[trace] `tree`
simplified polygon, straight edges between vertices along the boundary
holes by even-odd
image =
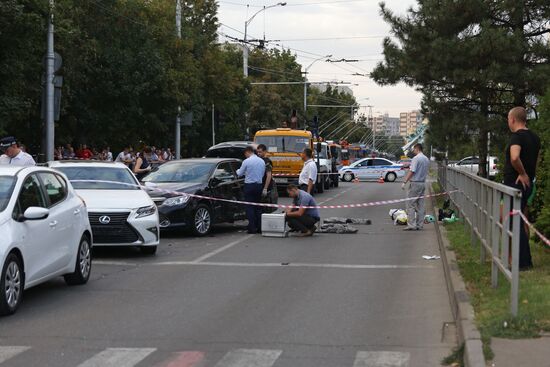
[[[461,125],[470,135],[476,135],[481,170],[484,175],[488,132],[493,131],[500,135],[504,130],[496,127],[504,123],[504,117],[509,109],[515,105],[526,105],[529,96],[542,93],[542,87],[548,84],[548,61],[550,53],[545,35],[550,32],[546,25],[550,9],[548,2],[537,0],[511,1],[495,1],[473,0],[456,2],[451,0],[426,0],[419,3],[416,9],[410,9],[404,17],[395,16],[382,2],[381,13],[390,26],[397,41],[387,38],[384,42],[385,61],[378,64],[372,75],[375,81],[382,85],[403,82],[415,87],[423,93],[423,111],[430,119],[430,129],[442,131],[450,126],[449,121],[456,121],[456,115],[463,120]],[[437,148],[444,149],[448,142],[439,136]]]

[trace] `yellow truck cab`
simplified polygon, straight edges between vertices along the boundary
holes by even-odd
[[[278,187],[284,187],[290,183],[294,184],[298,184],[298,178],[303,166],[303,161],[301,157],[301,153],[305,148],[309,148],[313,150],[313,138],[311,132],[303,130],[298,130],[287,128],[276,128],[278,129],[256,131],[254,142],[256,145],[263,144],[267,147],[268,157],[273,161],[273,169],[274,179]]]

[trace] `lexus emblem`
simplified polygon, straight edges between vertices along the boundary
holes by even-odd
[[[99,218],[99,222],[102,224],[106,225],[110,223],[111,219],[109,216],[103,215],[105,216],[100,216]]]

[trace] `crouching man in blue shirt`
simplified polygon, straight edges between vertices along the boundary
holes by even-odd
[[[316,229],[315,224],[320,221],[320,216],[317,208],[304,208],[307,207],[316,207],[317,205],[312,196],[308,193],[291,184],[287,186],[287,191],[290,197],[293,198],[293,205],[299,208],[289,209],[286,210],[286,216],[288,225],[291,229],[301,232],[297,235],[300,237],[312,236]]]

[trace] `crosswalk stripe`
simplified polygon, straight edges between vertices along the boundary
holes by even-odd
[[[406,353],[387,351],[361,351],[356,354],[356,358],[353,367],[409,367],[410,353]]]
[[[237,349],[226,354],[214,367],[270,367],[274,364],[281,354],[282,350],[271,350],[249,349]]]
[[[0,363],[2,363],[24,352],[29,349],[31,348],[27,346],[0,346]]]
[[[156,348],[108,348],[79,365],[79,367],[132,367],[134,366],[156,350]]]
[[[199,362],[203,362],[205,354],[203,352],[195,351],[188,351],[176,353],[176,356],[172,359],[165,361],[156,367],[197,367],[203,365]]]

